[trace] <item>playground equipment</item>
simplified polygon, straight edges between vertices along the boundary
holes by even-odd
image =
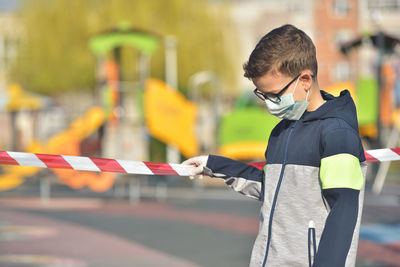
[[[381,117],[381,121],[382,125],[391,128],[390,133],[388,136],[386,145],[389,147],[394,147],[398,145],[400,140],[400,109],[395,107],[398,106],[398,96],[396,97],[396,82],[400,83],[400,79],[398,76],[396,81],[396,72],[394,68],[388,64],[384,64],[382,67],[382,82],[381,97],[380,99],[382,108],[380,113]],[[379,194],[382,190],[390,166],[390,162],[380,163],[372,189],[375,194]],[[399,94],[398,90],[400,89],[400,88],[397,88],[397,94]],[[396,66],[399,68],[398,73],[400,70],[400,66]]]
[[[349,81],[337,83],[323,89],[327,92],[335,96],[339,96],[342,90],[347,89],[350,93],[352,97],[357,108],[357,114],[359,125],[359,129],[361,137],[366,137],[374,139],[378,138],[378,127],[377,123],[378,119],[378,103],[376,100],[378,97],[378,89],[377,84],[375,79],[371,78],[361,78],[355,83]]]
[[[163,38],[155,34],[141,30],[129,28],[129,24],[122,23],[116,28],[93,36],[89,41],[89,47],[96,56],[98,64],[98,69],[101,70],[104,64],[110,65],[110,60],[106,60],[106,56],[111,53],[117,73],[112,80],[109,76],[106,79],[107,88],[113,92],[104,94],[112,97],[112,104],[108,103],[108,107],[114,110],[118,109],[117,112],[110,111],[113,114],[126,113],[127,108],[123,102],[127,100],[122,95],[128,91],[137,93],[134,96],[138,106],[137,110],[139,114],[144,114],[142,110],[143,103],[141,103],[146,85],[146,80],[150,79],[150,60],[151,56],[164,40],[165,56],[166,84],[168,84],[168,91],[177,90],[177,76],[176,41],[174,36],[167,36]],[[129,83],[129,88],[124,86],[124,78],[120,69],[121,63],[121,47],[130,47],[135,49],[139,52],[137,68],[138,68],[138,81],[135,83]],[[136,123],[142,125],[140,132],[145,132],[145,126],[143,115],[139,117],[140,122],[128,122],[120,125],[113,131],[117,134],[114,139],[122,141],[133,136],[141,137],[148,133],[136,134],[125,125]],[[160,140],[168,143],[169,147],[167,157],[172,161],[179,161],[179,152],[171,147],[175,147],[174,143],[169,143],[170,139],[163,138]],[[150,156],[146,155],[148,149],[147,140],[141,138],[141,143],[144,143],[141,158],[147,159]],[[125,152],[122,156],[127,157],[134,156],[121,149],[119,150]],[[100,77],[100,83],[104,83],[104,78]],[[160,137],[157,133],[154,135],[150,132],[151,136]],[[108,153],[108,156],[117,156],[112,153]],[[129,116],[125,116],[124,120],[129,120]],[[180,145],[180,150],[185,149]],[[157,116],[163,117],[162,113]],[[158,99],[153,97],[153,100]]]
[[[169,105],[168,110],[175,109],[181,110],[181,106],[171,106],[172,102],[184,105],[183,97],[179,97],[179,92],[171,93],[177,89],[177,65],[176,38],[172,36],[161,37],[155,34],[141,30],[129,28],[129,24],[121,23],[118,28],[98,34],[89,40],[89,46],[98,59],[99,70],[105,62],[106,56],[112,54],[114,61],[118,67],[118,81],[107,81],[108,86],[113,92],[107,95],[115,95],[116,91],[120,96],[113,99],[119,99],[112,105],[117,114],[125,114],[118,119],[125,120],[116,127],[108,123],[105,128],[105,136],[114,141],[112,146],[103,153],[108,157],[117,157],[141,159],[149,159],[150,135],[167,144],[167,159],[171,162],[180,162],[180,152],[185,155],[193,155],[196,149],[195,139],[189,128],[183,127],[188,131],[186,136],[179,134],[177,130],[182,129],[176,122],[168,124],[170,128],[161,130],[160,126],[164,125],[167,121],[171,122],[169,114],[160,112],[155,116],[146,114],[146,118],[142,109],[146,109],[146,113],[156,107],[154,101],[165,106]],[[162,95],[169,95],[170,103],[163,103],[159,96],[151,94],[154,83],[150,82],[150,87],[146,82],[150,77],[150,59],[155,50],[163,43],[165,51],[165,82],[168,86],[168,90],[164,90]],[[138,82],[125,83],[120,71],[121,61],[121,47],[131,47],[140,52],[137,60]],[[137,114],[141,114],[134,119],[128,114],[127,101],[122,95],[129,91],[134,93]],[[194,114],[195,106],[187,104],[189,114]],[[135,144],[127,149],[125,145],[130,140],[136,140]],[[192,140],[188,146],[181,145],[186,140]],[[161,123],[154,124],[153,121],[159,119]],[[136,124],[136,130],[131,126]],[[161,87],[165,87],[164,83]]]
[[[233,110],[223,115],[219,121],[218,136],[219,153],[223,156],[238,160],[249,161],[260,160],[265,158],[265,151],[267,147],[269,135],[280,119],[272,115],[270,115],[266,109],[258,103],[251,93],[247,92],[240,96],[236,102]]]
[[[279,119],[271,115],[264,109],[255,106],[253,107],[244,107],[235,109],[221,118],[220,128],[218,138],[220,145],[220,153],[224,156],[239,160],[246,160],[263,159],[267,145],[269,136],[272,130],[279,121]]]
[[[387,145],[396,147],[400,140],[398,131],[400,130],[398,126],[399,120],[398,112],[400,107],[399,102],[400,89],[399,85],[400,79],[400,63],[394,64],[390,61],[396,60],[395,52],[395,48],[400,45],[400,39],[382,31],[379,31],[373,34],[366,34],[341,45],[340,49],[343,54],[347,55],[352,50],[361,46],[366,43],[370,43],[375,47],[377,52],[376,69],[376,83],[377,93],[373,94],[376,100],[372,107],[367,107],[374,109],[376,106],[378,114],[374,129],[370,127],[368,132],[374,132],[375,137],[372,145],[378,147],[382,147],[385,137],[384,130],[391,128],[391,132],[388,137]],[[381,192],[389,167],[389,163],[380,164],[374,183],[373,188],[374,193],[378,194]],[[358,95],[361,97],[371,96],[365,91]],[[360,88],[363,90],[369,88],[364,86]],[[362,112],[367,113],[367,108]],[[360,128],[360,134],[364,133]],[[397,62],[399,60],[397,55]]]
[[[18,84],[13,83],[8,86],[6,91],[1,95],[0,100],[0,111],[7,112],[10,116],[11,127],[10,142],[12,149],[16,150],[19,149],[18,144],[22,142],[20,138],[22,134],[27,134],[18,131],[17,122],[17,116],[20,111],[27,111],[31,112],[38,111],[46,107],[49,101],[46,97],[27,92]]]
[[[9,85],[5,93],[1,97],[0,110],[7,112],[10,116],[11,128],[10,141],[12,150],[17,148],[17,142],[22,141],[17,139],[20,135],[16,125],[17,113],[20,111],[36,111],[42,109],[45,105],[45,98],[25,91],[22,88],[19,84],[14,83]],[[22,184],[24,180],[22,177],[30,176],[36,173],[36,168],[28,167],[14,168],[11,166],[5,166],[3,170],[4,171],[2,175],[0,175],[0,191],[14,188]]]
[[[161,81],[154,79],[149,79],[146,83],[145,98],[145,112],[146,124],[151,135],[167,144],[172,144],[180,150],[185,157],[192,157],[198,154],[199,147],[195,132],[195,125],[197,112],[197,108],[196,104],[185,99],[185,98],[181,93],[176,90],[171,89],[168,85]]]
[[[119,156],[125,158],[138,158],[125,153],[127,150],[136,152],[147,140],[144,136],[145,127],[144,117],[135,115],[134,120],[140,120],[132,122],[132,117],[127,116],[127,105],[131,105],[123,95],[129,90],[134,93],[133,97],[137,103],[138,114],[143,114],[142,108],[143,94],[145,94],[146,122],[150,134],[169,144],[174,144],[186,156],[194,156],[197,152],[198,147],[195,135],[193,130],[197,105],[184,99],[183,95],[161,81],[151,80],[146,81],[150,74],[150,56],[160,44],[160,38],[154,34],[122,27],[98,34],[89,40],[89,47],[98,58],[99,82],[104,107],[92,107],[87,113],[73,121],[67,129],[56,134],[43,144],[36,140],[28,146],[27,152],[77,155],[81,155],[80,146],[84,140],[101,129],[107,135],[112,135],[114,151],[106,150],[106,156]],[[52,169],[61,183],[75,189],[86,186],[95,191],[104,191],[110,188],[114,183],[115,174],[109,173],[103,173],[97,174],[71,170]],[[139,81],[127,83],[123,81],[120,68],[122,45],[139,49],[138,74]],[[23,183],[24,179],[37,173],[40,169],[33,167],[25,167],[7,166],[4,175],[0,177],[0,190],[9,190]],[[135,146],[126,148],[124,141],[135,139]],[[171,74],[171,67],[167,79],[171,84],[175,75]],[[137,134],[133,133],[132,124],[142,133]],[[144,159],[149,157],[143,152],[139,159]],[[44,191],[49,190],[49,185],[43,185]],[[168,53],[170,59],[174,53]],[[114,58],[110,60],[110,52]],[[176,112],[180,112],[181,116],[177,116]],[[170,110],[174,114],[167,114]],[[162,106],[168,110],[162,110]]]
[[[144,159],[148,158],[147,140],[142,136],[146,136],[142,108],[142,99],[145,82],[150,76],[150,62],[151,56],[160,45],[160,37],[152,33],[141,30],[130,28],[128,24],[124,23],[120,23],[118,27],[107,31],[98,33],[91,38],[88,43],[90,49],[97,58],[98,86],[102,96],[103,104],[110,122],[106,124],[104,129],[106,146],[103,152],[107,157],[114,157],[118,156],[126,158],[139,158]],[[128,47],[136,49],[139,53],[137,61],[137,81],[126,83],[122,74],[121,65],[122,47]],[[140,146],[138,144],[134,150],[125,144],[132,138],[141,139]],[[129,112],[128,105],[135,106],[138,116]],[[132,99],[127,99],[127,93],[131,93],[130,95]],[[136,130],[131,125],[139,125]],[[113,144],[109,145],[107,140],[111,140]],[[134,102],[126,103],[134,98]]]
[[[121,63],[121,49],[123,46],[135,48],[139,51],[138,69],[139,85],[143,89],[145,81],[150,76],[150,60],[152,53],[160,46],[160,38],[152,33],[130,28],[122,22],[117,28],[97,34],[90,39],[88,44],[92,52],[97,56],[98,68],[99,70],[106,61],[107,54],[111,52],[115,63],[115,74],[107,77],[107,81],[114,92],[119,93],[118,100],[114,104],[113,108],[119,106],[123,107],[123,96],[122,98],[123,91],[119,82],[124,80],[120,69]]]
[[[82,116],[71,122],[67,129],[53,136],[46,143],[41,143],[38,141],[33,141],[27,148],[28,152],[61,154],[76,155],[80,155],[80,142],[98,130],[105,123],[105,113],[103,109],[99,107],[92,107]],[[87,185],[90,188],[95,191],[106,191],[114,184],[114,177],[112,174],[98,175],[94,175],[91,173],[76,172],[68,170],[53,170],[60,180],[60,183],[64,184],[76,189],[81,188]],[[22,184],[25,178],[33,175],[40,171],[40,168],[30,167],[7,166],[4,170],[4,174],[0,176],[0,190],[9,190]]]

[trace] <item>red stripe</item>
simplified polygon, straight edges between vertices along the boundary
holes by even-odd
[[[372,156],[367,152],[365,152],[366,161],[369,162],[378,162],[381,161]]]
[[[0,151],[0,164],[13,165],[19,165],[19,163],[15,160],[5,151]]]
[[[60,155],[41,154],[34,154],[49,168],[56,168],[69,169],[73,169],[67,161]]]
[[[400,155],[400,148],[392,148],[391,150],[397,154]]]
[[[126,172],[116,160],[112,159],[94,158],[90,158],[99,169],[103,172],[109,172],[126,173]]]
[[[259,169],[262,170],[263,170],[264,167],[266,163],[264,162],[255,162],[253,163],[248,163],[248,165],[250,165],[254,166]]]
[[[143,162],[155,175],[168,175],[179,176],[179,175],[169,164],[165,163]]]

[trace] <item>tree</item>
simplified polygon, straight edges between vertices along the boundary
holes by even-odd
[[[128,22],[132,27],[156,33],[161,36],[176,35],[178,42],[178,61],[179,87],[185,90],[189,77],[199,71],[210,70],[216,73],[227,88],[235,88],[237,77],[238,62],[235,57],[238,51],[236,38],[229,16],[229,5],[225,3],[214,3],[204,0],[115,0],[111,1],[99,0],[22,0],[21,5],[21,18],[25,28],[25,32],[18,52],[19,56],[12,71],[12,79],[30,90],[51,95],[73,90],[89,90],[95,88],[95,57],[90,51],[87,44],[88,39],[97,33],[114,28],[122,21]],[[138,52],[123,47],[122,56],[122,65],[124,79],[133,80],[136,66],[134,60]],[[161,47],[152,57],[152,76],[164,80],[164,52]]]

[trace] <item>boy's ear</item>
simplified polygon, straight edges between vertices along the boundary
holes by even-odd
[[[306,73],[301,74],[300,78],[300,82],[301,82],[304,88],[309,89],[310,89],[312,85],[313,79],[312,75],[310,73],[306,72]]]

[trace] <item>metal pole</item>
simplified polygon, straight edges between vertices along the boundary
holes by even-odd
[[[382,125],[380,119],[381,114],[380,109],[380,101],[383,82],[382,79],[382,67],[384,59],[384,42],[385,42],[384,38],[384,33],[380,30],[377,34],[378,57],[377,64],[377,73],[378,89],[379,97],[377,98],[378,104],[378,147],[381,147],[382,143]]]
[[[138,99],[140,89],[143,93],[146,85],[146,80],[150,77],[151,67],[150,65],[151,61],[151,56],[140,52],[138,64],[137,62],[139,72],[139,89],[135,93]],[[142,145],[141,158],[149,160],[150,156],[149,153],[150,149],[149,144],[149,139],[145,136],[149,135],[144,118],[144,111],[139,109],[138,113],[143,115],[142,116],[138,116],[138,121],[137,125],[141,126],[139,130],[141,132],[140,136],[142,136]],[[137,101],[138,108],[142,108]]]
[[[132,204],[134,204],[140,201],[140,182],[138,178],[136,177],[130,177],[129,182],[129,202]]]
[[[170,35],[165,37],[165,74],[166,84],[170,86],[174,90],[178,89],[177,51],[177,41],[175,36]],[[179,163],[180,159],[180,155],[179,151],[174,144],[167,144],[166,154],[167,162],[170,163]],[[157,183],[156,196],[159,201],[165,200],[167,196],[167,189],[166,182]]]
[[[378,171],[372,187],[372,190],[374,194],[379,195],[381,192],[383,188],[390,165],[391,161],[387,161],[385,162],[381,162],[379,165]],[[400,137],[400,133],[397,127],[397,125],[394,125],[388,140],[387,145],[386,147],[389,148],[396,147],[398,143]]]
[[[18,133],[16,121],[17,117],[17,111],[12,111],[8,114],[10,114],[11,120],[10,119],[11,127],[11,146],[12,150],[17,151],[18,149],[17,145],[18,141]]]
[[[45,176],[40,179],[40,196],[41,202],[42,204],[46,204],[49,202],[50,198],[51,185],[49,177]]]
[[[118,102],[119,100],[118,107],[118,108],[122,108],[123,110],[124,106],[123,93],[121,89],[121,86],[120,81],[123,81],[122,72],[121,50],[122,49],[119,45],[119,47],[114,48],[114,59],[118,67],[118,81],[115,82],[118,82],[117,88],[119,97]],[[121,117],[118,119],[122,120],[123,118]]]
[[[177,41],[175,36],[166,36],[165,39],[165,64],[166,83],[172,87],[173,89],[177,89],[178,85],[178,83],[177,76],[178,78],[177,69]]]
[[[177,52],[177,41],[175,36],[165,36],[165,66],[166,82],[172,89],[177,90],[178,88]],[[179,163],[180,159],[180,154],[178,149],[172,144],[168,144],[167,149],[167,162],[172,163]]]
[[[221,91],[221,85],[219,80],[217,76],[213,72],[209,71],[203,71],[195,74],[190,77],[189,82],[189,96],[191,100],[197,103],[200,103],[200,95],[199,90],[201,86],[207,83],[212,83],[215,87],[213,99],[213,109],[212,114],[213,122],[212,120],[213,130],[213,141],[211,147],[205,147],[205,150],[208,152],[217,150],[217,133],[218,135],[217,127],[221,112],[219,108],[220,103]],[[198,129],[198,136],[202,138],[206,135]],[[205,144],[205,140],[201,140],[201,144]],[[204,123],[205,120],[201,120],[201,123]],[[200,128],[204,128],[202,124]]]

